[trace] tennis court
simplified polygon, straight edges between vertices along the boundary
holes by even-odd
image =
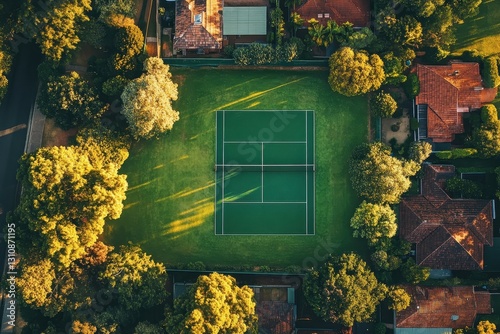
[[[216,149],[215,176],[216,180],[215,235],[313,235],[315,231],[315,135],[314,112],[309,110],[291,111],[219,110],[216,114]]]

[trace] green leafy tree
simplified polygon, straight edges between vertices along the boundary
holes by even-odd
[[[373,115],[376,116],[388,118],[393,116],[397,109],[397,103],[392,96],[388,93],[386,93],[382,90],[372,96],[370,106],[371,104],[371,110]]]
[[[89,20],[86,14],[91,8],[91,0],[53,0],[45,2],[46,10],[36,11],[34,15],[34,22],[38,29],[35,32],[35,40],[39,45],[43,54],[53,60],[58,61],[66,54],[70,51],[75,49],[79,42],[78,31],[81,23]]]
[[[386,40],[390,41],[396,45],[401,46],[417,47],[421,45],[422,41],[423,29],[421,23],[414,18],[413,16],[407,15],[399,19],[392,15],[384,18],[384,23],[381,28],[381,31],[384,36]]]
[[[380,239],[391,238],[395,235],[397,230],[396,215],[389,205],[367,203],[364,200],[356,210],[350,222],[350,226],[354,229],[353,236],[358,237],[365,238],[370,246],[374,246],[379,243]]]
[[[139,322],[135,328],[134,334],[163,334],[164,330],[159,325],[148,323],[150,322],[147,321],[143,322]]]
[[[172,75],[169,71],[169,66],[164,64],[160,58],[149,58],[144,63],[145,73],[141,77],[131,81],[126,87],[121,96],[123,103],[123,107],[122,112],[129,124],[132,135],[137,139],[143,138],[147,139],[158,136],[163,133],[172,129],[173,125],[179,118],[179,113],[172,108],[172,101],[177,99],[177,84],[173,83],[171,79]]]
[[[371,254],[371,259],[376,268],[376,269],[384,271],[392,271],[398,269],[401,265],[402,261],[399,257],[391,254],[384,250],[377,250]]]
[[[393,309],[395,312],[399,312],[404,310],[410,306],[411,302],[411,297],[406,291],[406,290],[400,287],[393,287],[389,290],[388,297],[390,301],[389,308],[389,309]]]
[[[109,23],[113,16],[119,15],[124,17],[133,19],[135,16],[135,0],[118,0],[120,1],[112,0],[94,0],[96,10],[98,14],[101,21]]]
[[[392,156],[390,147],[379,142],[368,144],[364,144],[358,147],[353,153],[350,164],[350,171],[352,184],[354,189],[358,195],[374,203],[384,203],[393,204],[398,203],[402,194],[408,190],[411,184],[409,177],[415,175],[420,166],[412,161],[406,161],[400,160]]]
[[[126,176],[118,174],[118,166],[109,164],[104,167],[93,164],[86,151],[76,146],[67,147],[50,147],[40,149],[34,153],[22,156],[18,173],[18,178],[24,188],[18,207],[15,211],[19,226],[19,232],[24,235],[23,254],[29,254],[33,251],[44,258],[51,259],[57,267],[69,267],[71,263],[85,254],[85,248],[94,244],[98,237],[102,233],[105,219],[117,219],[121,214],[127,186]]]
[[[315,313],[324,320],[342,324],[343,326],[352,327],[355,322],[363,322],[368,320],[375,311],[378,304],[385,298],[387,291],[387,287],[383,284],[379,283],[376,278],[367,265],[357,254],[352,253],[339,256],[332,256],[322,265],[316,269],[312,269],[307,275],[304,282],[304,293],[308,302],[312,307]]]
[[[488,321],[489,320],[485,320],[479,322],[476,328],[478,334],[495,334],[496,332],[496,326],[495,324]]]
[[[199,276],[196,282],[185,294],[174,301],[174,306],[173,313],[167,315],[167,322],[166,326],[169,333],[177,333],[181,334],[196,333],[227,333],[236,334],[257,333],[257,316],[255,313],[255,302],[253,299],[253,291],[247,286],[239,287],[233,277],[226,275],[217,273],[213,273],[207,276],[203,275]]]
[[[418,266],[412,258],[409,258],[401,267],[402,274],[404,279],[409,283],[413,284],[417,284],[424,281],[428,279],[430,275],[430,268],[426,267],[422,267]]]
[[[364,27],[359,30],[354,31],[346,37],[347,40],[341,46],[347,46],[357,50],[361,49],[365,49],[375,42],[377,38],[371,29],[367,27]]]
[[[144,47],[144,36],[141,30],[138,26],[134,25],[127,25],[127,26],[119,28],[115,36],[115,41],[114,43],[115,47],[121,54],[126,55],[131,57],[139,54],[143,51]]]
[[[153,261],[150,256],[145,253],[137,246],[121,246],[118,252],[111,253],[108,257],[104,271],[100,273],[99,278],[104,284],[110,288],[117,290],[118,298],[118,303],[127,310],[138,310],[141,308],[149,308],[160,304],[166,299],[166,284],[167,276],[164,265]]]
[[[418,141],[416,142],[412,142],[410,145],[408,152],[408,158],[418,163],[419,164],[423,163],[430,155],[432,152],[432,146],[430,143],[423,141]]]
[[[57,124],[63,129],[68,129],[72,127],[79,126],[95,122],[100,119],[105,110],[105,107],[94,90],[87,81],[81,78],[77,72],[70,72],[69,74],[58,77],[53,77],[46,83],[42,87],[37,102],[42,113],[50,118],[54,118]]]
[[[500,154],[500,121],[498,118],[498,112],[496,108],[493,104],[487,104],[482,107],[481,112],[481,122],[480,126],[473,129],[472,142],[477,149],[480,155],[486,158],[494,157]]]
[[[348,47],[344,47],[332,54],[329,60],[330,70],[330,74],[328,80],[333,91],[337,92],[343,95],[352,96],[363,94],[372,91],[377,90],[385,80],[384,66],[383,62],[378,55],[370,55],[363,51],[357,51]]]
[[[97,327],[87,322],[82,322],[78,320],[74,321],[73,322],[71,328],[71,333],[78,334],[92,334],[97,333]]]
[[[12,65],[12,57],[9,52],[0,49],[0,101],[2,100],[6,93],[7,92],[8,84],[7,74],[8,74]],[[0,36],[1,38],[1,33]]]

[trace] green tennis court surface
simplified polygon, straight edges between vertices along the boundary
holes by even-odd
[[[235,111],[219,110],[216,115],[216,155],[215,170],[216,184],[215,235],[261,235],[265,234],[302,235],[313,235],[315,231],[315,174],[314,111]]]

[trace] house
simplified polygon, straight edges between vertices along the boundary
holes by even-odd
[[[197,53],[202,53],[218,51],[222,48],[222,29],[221,25],[222,19],[221,15],[223,4],[222,0],[176,0],[175,33],[173,44],[174,50],[179,51],[184,55],[193,50]]]
[[[305,0],[307,1],[297,8],[296,11],[305,22],[303,24],[308,25],[307,21],[313,18],[317,20],[324,26],[328,20],[333,20],[339,24],[350,22],[356,27],[367,27],[370,21],[370,0]]]
[[[419,126],[415,139],[428,141],[433,144],[434,150],[449,149],[456,135],[464,132],[463,118],[465,113],[481,108],[482,104],[491,102],[495,97],[497,89],[487,89],[483,87],[482,80],[478,63],[454,62],[447,65],[427,65],[417,64],[416,73],[420,82],[420,93],[415,99],[415,116],[419,122]]]
[[[400,237],[415,245],[416,264],[434,269],[463,270],[481,270],[484,266],[484,245],[493,246],[493,232],[494,204],[493,200],[471,199],[451,199],[443,189],[447,179],[452,178],[455,174],[455,167],[450,165],[438,165],[424,164],[423,169],[424,174],[421,184],[421,194],[403,198],[400,204],[399,233]]]
[[[411,305],[406,309],[395,314],[395,334],[414,334],[418,333],[433,334],[437,334],[452,333],[452,329],[469,327],[473,327],[477,314],[492,314],[490,293],[485,291],[475,291],[473,286],[438,287],[404,286],[404,288],[411,297]]]

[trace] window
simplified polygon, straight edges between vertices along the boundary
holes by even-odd
[[[320,13],[316,16],[320,19],[323,18],[323,14],[321,13]]]
[[[324,18],[330,18],[330,13],[324,13]]]
[[[197,25],[201,25],[202,23],[202,14],[196,14],[194,17],[194,24]]]

